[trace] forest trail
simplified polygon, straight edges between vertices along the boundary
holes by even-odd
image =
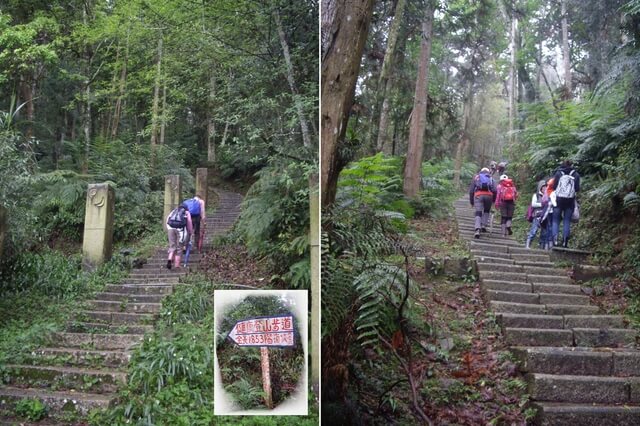
[[[518,361],[519,368],[526,376],[529,394],[538,411],[536,425],[640,425],[640,352],[636,348],[636,331],[625,328],[623,316],[599,314],[599,308],[590,304],[590,298],[582,293],[580,286],[569,277],[564,269],[554,266],[547,251],[526,248],[512,238],[500,235],[499,224],[494,226],[493,233],[482,233],[480,239],[474,239],[474,212],[466,197],[454,202],[460,238],[468,241],[471,254],[477,262],[482,293],[490,308],[495,313],[504,338]]]
[[[161,309],[162,301],[189,271],[166,270],[166,247],[158,249],[142,268],[133,270],[121,284],[108,285],[91,300],[86,301],[84,307],[67,326],[65,330],[52,336],[50,345],[35,351],[22,364],[8,365],[5,374],[9,379],[10,384],[0,387],[0,408],[9,410],[18,401],[26,398],[41,400],[49,409],[49,414],[74,413],[85,415],[94,408],[105,408],[115,399],[118,386],[126,381],[126,369],[133,349],[143,338],[145,333],[153,329],[153,323]],[[214,238],[228,231],[240,214],[241,194],[216,189],[217,199],[214,212],[207,215],[204,247],[210,247]],[[190,256],[190,269],[196,269],[202,255],[198,253]]]

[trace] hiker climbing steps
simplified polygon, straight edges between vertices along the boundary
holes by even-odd
[[[38,399],[48,407],[50,414],[72,411],[84,416],[94,408],[106,408],[115,398],[118,387],[126,382],[126,370],[133,348],[142,341],[145,333],[152,331],[154,321],[161,309],[162,301],[188,272],[187,268],[178,271],[166,269],[166,248],[157,250],[142,268],[133,270],[121,283],[108,285],[91,300],[84,302],[84,306],[62,332],[54,333],[49,340],[51,344],[33,351],[21,364],[5,365],[5,375],[9,382],[0,388],[0,408],[9,410],[13,403],[25,398]],[[215,237],[228,231],[240,213],[241,194],[216,189],[217,198],[214,212],[207,214],[204,247],[209,246]],[[202,257],[202,253],[195,253],[190,256],[189,268],[195,268]]]
[[[640,425],[640,352],[636,348],[637,332],[627,328],[622,315],[601,315],[599,308],[590,304],[590,299],[563,269],[554,266],[547,251],[526,248],[510,237],[504,237],[498,229],[481,233],[479,238],[475,238],[474,210],[467,197],[454,202],[460,237],[468,241],[470,251],[477,263],[482,292],[501,327],[503,337],[518,361],[520,370],[526,374],[529,394],[538,413],[535,422],[542,425]]]

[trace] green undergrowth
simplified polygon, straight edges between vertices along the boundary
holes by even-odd
[[[0,364],[11,362],[22,362],[28,359],[32,351],[38,347],[49,343],[48,338],[54,331],[62,331],[68,323],[78,319],[75,313],[81,309],[85,300],[91,299],[95,293],[102,290],[105,285],[122,281],[136,261],[152,255],[156,248],[165,244],[166,236],[164,232],[158,231],[127,245],[120,243],[116,245],[112,259],[93,272],[82,271],[82,259],[79,253],[69,255],[55,250],[45,249],[38,252],[24,251],[4,260],[0,265]]]
[[[255,425],[312,425],[318,422],[317,413],[307,417],[263,416],[255,417],[213,416],[214,376],[214,343],[213,292],[216,286],[200,274],[189,274],[172,294],[164,299],[160,317],[153,332],[145,335],[144,342],[134,352],[128,367],[128,382],[119,392],[116,405],[108,410],[93,412],[89,420],[91,425],[120,424],[147,425],[207,425],[222,424]]]

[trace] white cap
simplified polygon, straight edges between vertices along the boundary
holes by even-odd
[[[505,173],[505,175],[501,175],[499,179],[500,179],[500,181],[508,179],[508,177]]]

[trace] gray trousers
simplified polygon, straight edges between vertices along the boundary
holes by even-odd
[[[485,228],[488,227],[491,208],[491,206],[494,198],[490,195],[480,195],[475,197],[474,201],[475,213],[475,229]]]

